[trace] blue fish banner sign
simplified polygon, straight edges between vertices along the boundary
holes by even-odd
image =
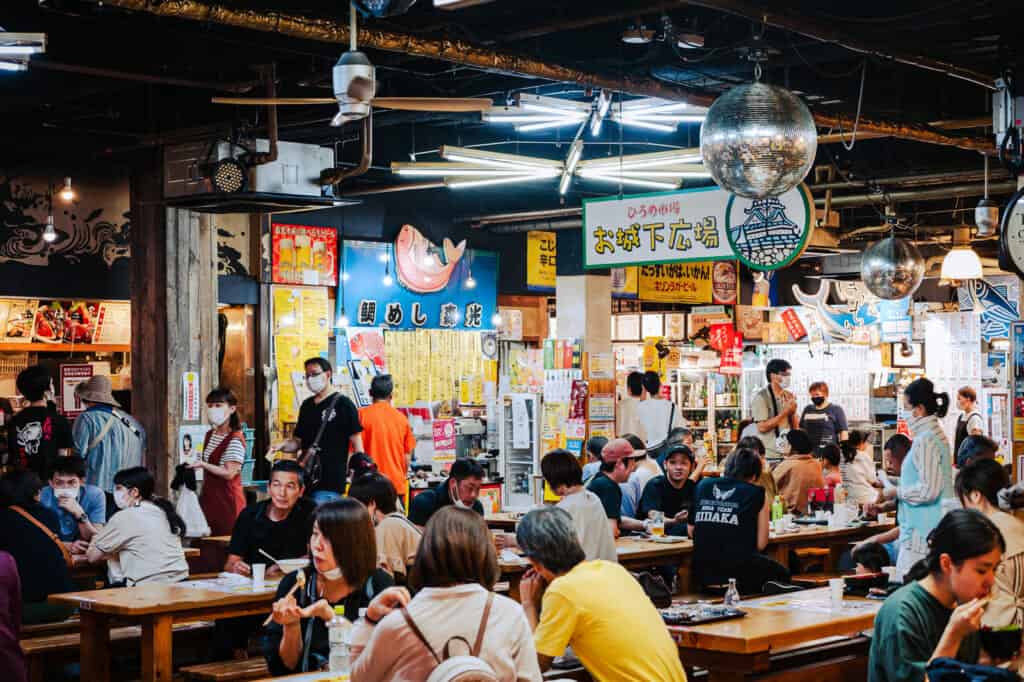
[[[716,187],[629,196],[592,199],[583,201],[583,236],[584,264],[586,268],[614,268],[631,265],[700,261],[739,260],[752,269],[764,271],[780,269],[794,262],[806,247],[814,227],[813,204],[808,188],[802,184],[779,196],[755,200],[738,197]]]
[[[473,331],[494,329],[493,318],[497,310],[498,257],[495,252],[464,250],[464,243],[456,246],[446,239],[443,246],[435,246],[413,228],[405,226],[416,233],[401,234],[394,244],[374,242],[344,241],[340,261],[336,321],[344,315],[352,327],[381,327],[406,330],[419,328]]]
[[[998,338],[1010,338],[1012,323],[1019,319],[1018,305],[1020,281],[1015,275],[992,277],[988,279],[969,280],[957,289],[959,307],[962,312],[973,311],[980,314],[981,333],[984,340],[989,341]]]

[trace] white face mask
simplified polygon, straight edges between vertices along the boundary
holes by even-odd
[[[226,407],[211,407],[207,409],[208,421],[215,426],[220,426],[228,420],[230,413],[229,409]]]
[[[59,499],[60,498],[77,498],[79,488],[76,485],[75,487],[61,488],[54,488],[53,491],[55,497]]]
[[[331,580],[338,580],[342,578],[343,574],[341,569],[337,567],[334,568],[321,573],[326,579]]]
[[[784,389],[789,389],[791,381],[791,377],[787,376],[779,376],[779,386]]]
[[[457,494],[457,489],[450,494],[451,498],[455,507],[461,509],[471,509],[470,505],[466,505]]]
[[[327,385],[327,379],[325,374],[321,373],[316,375],[308,376],[306,380],[307,386],[312,393],[319,394]]]
[[[115,490],[113,495],[116,506],[120,509],[124,509],[130,506],[131,501],[130,500],[128,491],[122,489],[118,490]]]

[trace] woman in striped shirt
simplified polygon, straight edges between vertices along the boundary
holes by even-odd
[[[193,468],[202,469],[206,472],[200,497],[200,505],[206,517],[212,536],[231,535],[237,517],[246,504],[240,476],[245,457],[246,445],[237,411],[237,399],[229,389],[219,388],[212,391],[206,398],[208,419],[212,428],[207,432],[203,446],[202,459],[192,464]]]

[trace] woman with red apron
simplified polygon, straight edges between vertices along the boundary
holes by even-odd
[[[203,459],[192,464],[192,468],[202,468],[205,473],[199,502],[213,536],[231,535],[237,518],[246,505],[241,479],[241,471],[245,456],[245,440],[237,413],[237,400],[229,389],[215,389],[206,398],[208,419],[212,427],[206,434],[203,450]]]

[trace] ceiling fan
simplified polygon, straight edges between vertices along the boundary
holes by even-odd
[[[376,89],[375,68],[365,54],[357,49],[356,3],[350,1],[350,23],[349,27],[350,49],[341,56],[332,71],[334,98],[307,97],[303,98],[250,98],[216,97],[211,100],[216,104],[253,105],[252,106],[338,104],[339,110],[332,120],[330,125],[337,126],[366,118],[370,113],[372,107],[397,110],[431,112],[482,112],[492,108],[492,100],[484,98],[375,97]]]

